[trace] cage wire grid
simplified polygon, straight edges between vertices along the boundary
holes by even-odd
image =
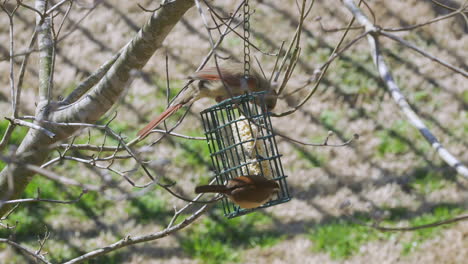
[[[276,181],[280,187],[279,191],[266,203],[259,207],[251,209],[244,209],[231,202],[226,196],[222,200],[223,210],[226,217],[231,218],[249,213],[260,208],[264,208],[286,202],[291,199],[281,161],[275,138],[270,117],[271,112],[267,111],[265,103],[265,92],[256,92],[230,98],[202,111],[201,115],[212,163],[215,170],[216,184],[224,185],[229,180],[238,176],[259,175]],[[246,124],[248,129],[246,132]]]

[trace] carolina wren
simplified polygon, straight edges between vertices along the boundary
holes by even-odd
[[[195,193],[219,193],[224,194],[233,202],[242,208],[249,209],[258,207],[264,204],[271,198],[273,194],[279,190],[279,186],[277,182],[273,180],[269,180],[262,176],[250,175],[252,176],[240,176],[229,180],[226,185],[207,185],[197,186],[195,189]]]
[[[190,104],[201,98],[212,98],[219,102],[228,98],[241,95],[247,92],[253,92],[268,91],[265,95],[265,101],[266,107],[270,110],[275,107],[277,99],[276,91],[272,88],[268,80],[253,70],[252,69],[247,79],[245,78],[243,64],[230,62],[218,67],[210,67],[199,71],[190,76],[189,79],[198,80],[198,86],[194,85],[189,86],[178,94],[171,104],[164,112],[154,119],[136,134],[141,140],[148,135],[153,129],[183,106]]]

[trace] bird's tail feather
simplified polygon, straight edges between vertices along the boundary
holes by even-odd
[[[205,185],[201,186],[197,186],[195,189],[195,193],[225,193],[229,191],[226,186],[222,185]]]
[[[149,123],[142,129],[136,135],[142,139],[146,137],[151,131],[153,129],[159,125],[162,122],[183,106],[182,104],[177,104],[167,108],[164,112],[154,119]]]

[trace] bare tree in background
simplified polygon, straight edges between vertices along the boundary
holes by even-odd
[[[65,32],[63,28],[77,4],[92,9],[103,1],[56,1],[36,0],[33,7],[21,1],[2,1],[0,5],[4,15],[9,17],[10,44],[9,49],[11,110],[7,118],[10,123],[0,143],[1,158],[7,165],[0,174],[0,215],[4,216],[3,221],[15,209],[14,205],[31,202],[74,203],[91,191],[101,193],[109,189],[121,191],[121,195],[117,199],[129,199],[139,194],[119,190],[118,182],[127,181],[133,188],[143,191],[149,186],[158,185],[180,199],[184,199],[165,185],[144,158],[144,147],[135,148],[140,139],[129,140],[109,126],[115,118],[112,114],[105,122],[99,122],[124,95],[132,80],[160,47],[173,28],[190,8],[196,5],[204,22],[209,36],[210,50],[198,69],[202,68],[210,58],[219,59],[217,51],[225,36],[235,34],[240,23],[236,21],[244,1],[227,17],[222,17],[211,5],[212,1],[196,0],[185,0],[163,1],[153,9],[140,6],[142,15],[149,17],[146,22],[132,39],[99,68],[67,94],[57,94],[54,84],[54,68],[61,66],[56,64],[56,58],[61,40],[73,32],[78,23]],[[410,30],[461,15],[466,21],[467,3],[448,14],[431,20],[426,23],[395,29],[388,29],[371,21],[353,0],[344,0],[344,4],[354,16],[326,63],[318,67],[309,81],[298,89],[310,89],[300,102],[286,111],[274,114],[279,118],[293,113],[309,102],[327,72],[328,66],[351,47],[366,37],[369,41],[371,53],[379,73],[389,92],[403,113],[433,147],[444,161],[462,176],[468,178],[468,170],[457,158],[444,148],[409,105],[392,76],[390,68],[386,65],[380,50],[378,39],[382,37],[391,39],[450,69],[453,73],[468,77],[466,71],[441,59],[396,36],[391,32]],[[191,224],[210,207],[205,204],[197,204],[200,195],[176,211],[164,230],[139,236],[128,236],[114,243],[84,254],[66,263],[78,263],[130,245],[162,238]],[[303,27],[315,1],[297,1],[299,25],[284,49],[282,44],[277,56],[278,70],[271,74],[281,96],[286,93],[286,85],[292,77],[301,53],[301,36]],[[35,198],[19,199],[24,190],[35,173],[65,185],[77,186],[83,190],[77,198],[67,201],[52,200],[41,197],[40,192]],[[37,103],[34,116],[20,116],[21,93],[30,54],[39,54]],[[81,182],[53,171],[52,167],[65,160],[86,164],[96,170],[101,183]],[[16,48],[14,17],[19,14],[36,15],[36,27],[30,38],[29,50],[20,52]],[[101,132],[105,135],[102,144],[75,144],[75,137],[85,128]],[[39,250],[35,251],[7,238],[1,238],[0,241],[19,249],[29,256],[44,263],[50,263],[41,252],[42,247],[49,236],[45,236]],[[21,125],[30,128],[17,150],[9,151],[9,146],[14,130]],[[316,146],[342,146],[349,143],[334,145],[328,143],[328,136],[323,143],[306,143],[294,139],[294,135],[280,135],[298,144]],[[365,30],[358,37],[343,44],[349,30],[353,29],[355,19],[359,24],[358,30]],[[173,128],[153,131],[168,136],[183,137],[192,140],[203,140],[203,138],[190,137],[172,132]],[[134,167],[125,171],[118,163],[123,160],[131,160]],[[182,221],[176,222],[180,215],[189,209],[192,213]],[[77,155],[81,151],[92,151],[93,155]],[[49,159],[52,151],[59,151],[59,156]],[[116,180],[106,174],[118,175],[121,180]],[[207,24],[208,13],[214,28]],[[132,178],[135,174],[144,175],[136,180]],[[217,38],[211,35],[211,31],[217,31]],[[163,65],[168,62],[161,61],[157,63]],[[17,58],[22,61],[16,66]],[[116,144],[107,143],[112,139]],[[62,15],[54,18],[60,11]]]

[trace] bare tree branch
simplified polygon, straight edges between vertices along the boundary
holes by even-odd
[[[9,39],[10,37],[9,46],[10,67],[9,72],[10,91],[12,103],[11,102],[12,112],[12,118],[16,118],[17,112],[17,96],[18,90],[15,90],[14,65],[14,26],[13,17],[19,6],[18,3],[12,11],[8,11],[3,3],[0,6],[0,8],[7,14],[9,21]],[[2,151],[8,143],[9,140],[14,130],[15,126],[12,122],[10,122],[2,139],[0,142],[0,151]]]
[[[0,243],[5,243],[10,245],[18,249],[24,253],[28,256],[32,257],[34,259],[47,264],[52,264],[52,263],[45,259],[45,257],[39,254],[37,254],[32,250],[25,247],[9,239],[4,238],[0,238]]]
[[[128,236],[110,245],[94,250],[76,258],[69,260],[63,264],[69,264],[80,263],[90,259],[113,251],[123,247],[140,243],[154,240],[162,238],[174,233],[184,228],[192,223],[196,220],[207,211],[210,207],[207,205],[203,206],[190,216],[185,219],[180,223],[176,225],[168,227],[162,231],[146,235],[132,237]]]
[[[452,167],[461,175],[468,178],[468,168],[464,165],[447,150],[442,145],[426,126],[416,113],[414,112],[393,78],[389,68],[388,68],[380,51],[379,44],[377,37],[380,32],[376,26],[372,24],[360,9],[355,5],[353,0],[343,0],[345,5],[361,25],[365,26],[366,31],[371,33],[367,35],[367,36],[374,62],[382,79],[385,83],[394,100],[408,120],[413,126],[417,128],[424,137],[431,145],[435,149],[438,154],[448,165]]]
[[[23,126],[40,131],[41,132],[48,136],[49,138],[53,138],[57,135],[56,134],[39,125],[34,123],[30,123],[19,119],[12,119],[5,117],[5,119],[6,119],[15,125]]]

